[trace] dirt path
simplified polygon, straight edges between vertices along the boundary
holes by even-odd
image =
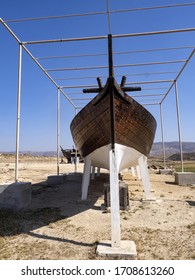
[[[74,175],[74,166],[69,164],[62,164],[59,172],[69,174],[64,184],[52,186],[45,183],[48,175],[56,174],[56,163],[54,159],[26,158],[20,164],[20,181],[31,181],[33,185],[32,205],[24,211],[15,212],[0,210],[0,259],[100,259],[95,253],[97,242],[101,240],[110,239],[110,213],[101,210],[101,205],[104,201],[103,194],[103,183],[108,180],[108,173],[103,173],[89,184],[89,201],[84,204],[79,202],[83,164],[78,165],[78,174]],[[174,176],[168,175],[150,174],[153,193],[156,199],[155,203],[142,201],[144,194],[140,181],[131,176],[128,172],[123,172],[125,182],[129,184],[130,210],[121,212],[121,238],[125,240],[133,240],[137,246],[138,259],[148,260],[153,259],[195,259],[195,187],[180,187],[174,184]],[[5,158],[0,163],[0,182],[12,182],[14,177],[14,164],[13,159]]]

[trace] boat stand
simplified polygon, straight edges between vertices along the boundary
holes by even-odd
[[[88,190],[89,182],[90,182],[91,166],[91,161],[90,157],[86,156],[88,157],[85,157],[84,162],[84,170],[82,180],[82,189],[81,200],[87,200]]]
[[[137,255],[135,243],[129,240],[121,240],[120,227],[120,216],[119,193],[119,181],[118,174],[119,172],[117,162],[117,150],[112,148],[110,144],[109,156],[110,176],[110,192],[111,214],[111,240],[104,240],[99,242],[96,253],[101,256],[114,257],[124,257],[128,259],[136,259]]]
[[[144,190],[145,196],[145,200],[149,200],[147,201],[153,200],[151,201],[155,200],[154,196],[153,198],[151,192],[151,187],[149,175],[147,163],[147,157],[145,156],[141,156],[138,160],[139,167],[140,173],[141,178]]]

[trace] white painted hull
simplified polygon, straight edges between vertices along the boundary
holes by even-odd
[[[141,153],[132,148],[122,145],[116,143],[115,146],[117,164],[117,168],[119,172],[126,168],[137,165],[138,158],[139,159],[142,155]],[[109,170],[109,154],[111,147],[111,145],[107,145],[97,149],[87,156],[88,157],[89,157],[91,161],[91,165]]]

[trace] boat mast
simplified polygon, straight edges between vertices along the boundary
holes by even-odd
[[[108,34],[108,54],[109,72],[109,84],[110,102],[110,119],[111,121],[110,126],[111,124],[110,130],[111,144],[112,152],[115,152],[115,138],[116,140],[115,133],[115,116],[114,99],[114,76],[113,63],[113,59],[112,42],[112,35],[110,34]]]
[[[113,65],[113,57],[112,42],[112,35],[110,34],[108,34],[108,56],[109,62],[108,60],[109,66],[109,78],[113,78],[114,74]]]

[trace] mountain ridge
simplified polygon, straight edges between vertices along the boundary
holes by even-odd
[[[179,143],[178,141],[171,141],[169,142],[164,142],[165,150],[165,154],[167,158],[168,158],[173,155],[180,154],[180,150]],[[57,155],[57,151],[20,151],[20,155],[40,156],[45,157],[56,157]],[[154,142],[149,156],[150,158],[152,157],[156,158],[161,157],[163,156],[162,143],[163,142]],[[195,142],[182,142],[182,145],[183,153],[187,154],[194,153],[195,153]],[[13,155],[16,153],[13,151],[0,151],[0,154],[8,154]],[[61,150],[60,152],[60,156],[62,156]]]
[[[178,141],[172,141],[168,142],[164,142],[165,149],[165,153],[166,157],[169,157],[175,154],[180,154],[180,146]],[[160,157],[163,155],[162,142],[154,142],[149,157]],[[182,147],[183,153],[187,154],[190,153],[195,153],[195,142],[188,142],[184,141],[183,143],[182,141]]]

